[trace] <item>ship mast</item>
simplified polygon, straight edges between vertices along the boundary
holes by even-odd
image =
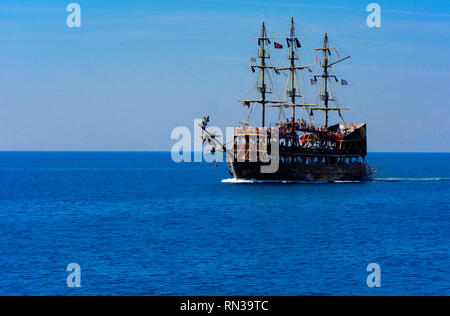
[[[302,97],[302,94],[296,94],[301,91],[297,91],[296,78],[296,69],[304,69],[309,68],[308,66],[302,67],[296,67],[295,60],[298,60],[298,56],[295,47],[297,46],[299,49],[301,46],[299,40],[299,38],[295,37],[294,21],[291,17],[290,38],[286,39],[288,46],[290,49],[288,55],[288,59],[290,62],[290,67],[286,68],[290,71],[289,80],[289,90],[287,90],[287,96],[291,98],[292,118],[293,122],[295,119],[296,101],[296,97]]]
[[[291,104],[287,105],[269,105],[269,107],[280,107],[282,106],[291,107],[292,111],[292,121],[295,121],[296,107],[314,107],[318,104],[296,104],[296,97],[302,97],[299,90],[297,82],[297,74],[296,70],[309,69],[309,66],[296,66],[295,61],[299,59],[296,48],[300,48],[301,46],[299,39],[305,39],[305,37],[296,37],[295,34],[294,20],[291,18],[290,32],[290,36],[286,37],[271,37],[277,39],[286,39],[287,44],[289,49],[287,55],[289,62],[289,66],[282,68],[278,67],[277,70],[285,70],[289,71],[289,77],[286,92],[286,96],[292,100],[290,100]]]
[[[267,94],[272,93],[268,90],[267,79],[268,74],[267,71],[269,69],[276,69],[276,67],[266,65],[266,59],[270,58],[267,47],[271,44],[270,39],[267,35],[265,25],[263,21],[261,29],[261,35],[257,37],[250,37],[258,40],[258,44],[259,48],[258,53],[258,57],[260,60],[260,65],[245,65],[251,68],[253,72],[255,68],[259,68],[259,78],[257,86],[258,93],[260,93],[261,97],[259,100],[238,100],[248,107],[251,103],[257,103],[261,104],[262,108],[262,114],[261,127],[265,127],[265,110],[266,104],[283,104],[285,101],[275,101],[267,100]]]
[[[261,79],[260,86],[258,87],[261,94],[262,116],[262,122],[261,127],[265,127],[265,113],[266,95],[267,91],[266,86],[266,77],[265,79],[266,71],[265,67],[266,65],[266,58],[269,58],[269,56],[266,56],[266,39],[270,45],[270,40],[266,37],[266,33],[265,24],[263,21],[261,31],[261,40],[259,40],[260,47],[261,47],[259,54],[258,53],[261,63]]]
[[[287,39],[287,42],[290,43],[290,50],[288,58],[290,61],[290,70],[289,68],[291,81],[290,84],[291,90],[287,92],[291,94],[291,104],[295,104],[296,95],[295,82],[295,77],[296,73],[295,68],[295,59],[299,59],[295,57],[295,50],[294,46],[293,39],[295,36],[294,25],[293,18],[291,18],[291,24],[290,35],[291,39]],[[295,118],[295,106],[292,106],[292,119],[294,122]]]
[[[328,78],[331,76],[328,74],[329,62],[330,49],[328,46],[328,37],[326,32],[325,34],[323,44],[322,53],[323,51],[323,59],[321,65],[323,69],[322,77],[323,89],[322,93],[320,96],[324,102],[325,108],[325,127],[328,127],[328,112],[330,97],[329,89],[328,84]]]
[[[328,128],[329,115],[329,111],[335,111],[348,110],[348,108],[329,108],[329,101],[335,101],[331,91],[330,86],[329,78],[334,78],[338,82],[337,77],[340,75],[333,75],[329,74],[329,68],[335,64],[336,64],[351,57],[349,56],[332,63],[330,61],[331,49],[336,49],[332,47],[328,47],[328,36],[325,32],[322,48],[315,48],[314,50],[318,51],[322,51],[322,57],[320,66],[323,70],[322,74],[309,75],[314,77],[314,80],[317,80],[317,76],[322,78],[321,85],[320,99],[324,102],[324,108],[311,108],[311,110],[320,110],[325,112],[325,122],[324,127]]]

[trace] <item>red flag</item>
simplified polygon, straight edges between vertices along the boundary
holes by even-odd
[[[315,64],[317,64],[317,51],[315,54]]]
[[[338,51],[336,49],[335,52],[338,58],[340,58],[340,55]]]
[[[282,49],[283,47],[283,45],[276,42],[274,42],[274,45],[275,49]]]

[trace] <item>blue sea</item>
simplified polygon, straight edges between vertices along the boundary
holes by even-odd
[[[0,295],[450,295],[450,154],[411,154],[375,153],[367,156],[371,167],[378,169],[373,181],[354,183],[233,183],[224,164],[194,163],[173,163],[169,153],[73,152],[2,152],[0,159]],[[69,263],[77,263],[81,268],[81,288],[68,288],[65,282],[69,274],[65,269]],[[369,263],[378,263],[381,269],[381,288],[368,288],[366,281],[369,274],[366,269]]]

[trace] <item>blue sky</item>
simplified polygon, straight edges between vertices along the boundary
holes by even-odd
[[[219,127],[232,126],[248,116],[237,100],[248,95],[254,79],[252,73],[243,67],[256,53],[256,42],[248,38],[258,33],[261,21],[266,21],[269,35],[287,35],[291,15],[295,18],[298,32],[309,38],[304,40],[301,55],[307,65],[314,65],[314,47],[320,45],[324,31],[328,32],[333,45],[340,47],[342,54],[350,54],[352,58],[334,69],[350,83],[349,87],[336,88],[343,104],[353,110],[345,115],[346,121],[367,121],[370,151],[450,152],[449,108],[450,54],[450,1],[377,1],[382,7],[382,28],[366,27],[366,7],[371,1],[209,0],[173,1],[78,1],[82,10],[82,28],[70,30],[66,25],[66,7],[71,1],[48,1],[0,0],[0,150],[169,150],[174,143],[169,134],[175,126],[193,126],[193,119],[208,113]],[[273,64],[285,64],[285,52],[272,50]],[[307,101],[316,102],[316,89],[306,85]],[[284,76],[274,78],[283,81]]]

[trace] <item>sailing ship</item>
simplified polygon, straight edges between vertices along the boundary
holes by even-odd
[[[345,122],[341,113],[350,109],[336,106],[333,90],[331,86],[333,81],[339,83],[339,75],[331,73],[333,66],[350,58],[349,56],[333,61],[331,51],[336,48],[330,47],[327,33],[325,33],[322,47],[315,48],[317,61],[317,52],[322,54],[320,62],[321,73],[315,75],[309,67],[298,65],[302,37],[296,36],[293,17],[291,20],[289,36],[279,37],[268,37],[263,21],[260,35],[252,38],[257,40],[259,64],[254,57],[250,60],[254,63],[247,66],[254,72],[258,71],[258,79],[256,87],[257,98],[240,100],[244,106],[250,109],[256,105],[261,106],[261,126],[251,128],[247,122],[241,122],[240,126],[235,128],[231,144],[222,144],[216,135],[208,130],[209,117],[204,117],[200,126],[204,132],[203,140],[212,146],[212,152],[226,153],[226,159],[232,176],[238,179],[316,181],[351,181],[368,179],[373,174],[366,161],[367,150],[366,123],[351,123]],[[311,86],[320,83],[319,99],[321,104],[299,103],[297,99],[304,98],[298,83],[298,71],[308,70]],[[268,97],[272,94],[269,75],[272,70],[277,74],[287,71],[286,100],[272,100]],[[273,39],[275,48],[283,48],[276,40],[286,40],[288,65],[284,67],[271,66],[269,48]],[[266,126],[266,108],[282,111],[290,109],[290,119]],[[319,125],[313,123],[314,114],[324,112],[324,123]],[[332,111],[338,114],[341,119],[340,123],[330,124],[330,115]],[[304,109],[307,119],[297,117],[296,109]],[[268,172],[266,168],[272,164],[276,158],[276,168]],[[342,86],[348,84],[345,80],[341,79]]]

